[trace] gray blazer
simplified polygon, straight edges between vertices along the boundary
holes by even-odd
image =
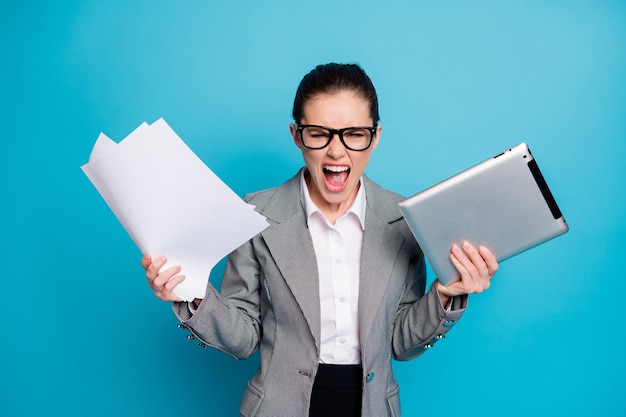
[[[306,417],[319,361],[320,341],[320,307],[317,263],[300,196],[299,173],[281,186],[247,196],[246,200],[268,219],[271,226],[230,254],[219,293],[210,283],[206,295],[193,317],[184,303],[174,303],[174,310],[184,328],[188,329],[201,344],[213,347],[238,359],[244,359],[260,348],[260,367],[248,385],[240,406],[241,415],[247,417]],[[467,297],[455,297],[451,311],[447,313],[441,305],[435,286],[424,296],[426,277],[423,255],[401,215],[397,204],[403,197],[385,190],[364,176],[367,203],[359,291],[359,322],[363,384],[363,417],[400,416],[399,388],[393,374],[390,359],[405,360],[417,357],[442,339],[460,317],[466,307]]]

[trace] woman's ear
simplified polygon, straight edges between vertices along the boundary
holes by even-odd
[[[382,125],[378,125],[377,127],[375,136],[372,142],[372,151],[375,150],[378,145],[380,136],[381,136],[382,132]]]
[[[289,127],[290,131],[290,133],[296,146],[301,149],[301,144],[296,126],[294,123],[290,123]]]

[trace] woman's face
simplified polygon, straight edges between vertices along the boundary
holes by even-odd
[[[382,127],[378,127],[371,146],[363,151],[354,151],[346,149],[337,135],[333,136],[329,145],[322,149],[308,149],[302,145],[295,124],[291,123],[290,130],[296,145],[301,149],[306,166],[308,170],[307,183],[311,199],[326,216],[335,219],[347,211],[351,205],[357,193],[360,179],[369,161],[372,152],[377,146]],[[336,93],[321,93],[308,100],[303,107],[303,119],[300,123],[322,126],[335,129],[357,126],[373,126],[373,121],[370,115],[370,108],[369,101],[357,93],[349,90],[343,90]]]

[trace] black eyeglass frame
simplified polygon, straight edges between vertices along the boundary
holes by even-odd
[[[339,129],[334,129],[319,125],[303,124],[305,125],[297,125],[296,129],[299,134],[300,140],[303,146],[309,149],[317,150],[322,149],[328,146],[331,142],[334,136],[337,135],[344,147],[352,151],[364,151],[371,147],[371,145],[376,134],[377,126],[356,126]],[[368,130],[371,134],[368,145],[362,149],[355,149],[346,144],[343,137],[344,132],[353,129],[364,129]],[[302,136],[303,129],[309,127],[326,129],[329,133],[328,140],[323,146],[319,147],[314,147],[308,146],[304,143],[303,134]]]

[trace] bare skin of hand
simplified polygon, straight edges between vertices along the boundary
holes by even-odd
[[[181,266],[178,265],[170,267],[162,271],[161,268],[166,264],[167,260],[165,256],[160,256],[152,260],[151,254],[145,254],[141,260],[142,267],[145,269],[147,281],[149,286],[153,291],[156,297],[166,302],[173,301],[183,301],[173,291],[174,287],[185,279],[185,275],[178,275],[181,271]]]
[[[454,282],[446,286],[439,283],[437,287],[442,303],[445,307],[451,297],[482,292],[490,287],[490,282],[499,267],[497,260],[490,250],[483,246],[476,248],[468,242],[464,241],[462,248],[455,244],[452,248],[450,255],[450,259],[460,274],[460,280]]]

